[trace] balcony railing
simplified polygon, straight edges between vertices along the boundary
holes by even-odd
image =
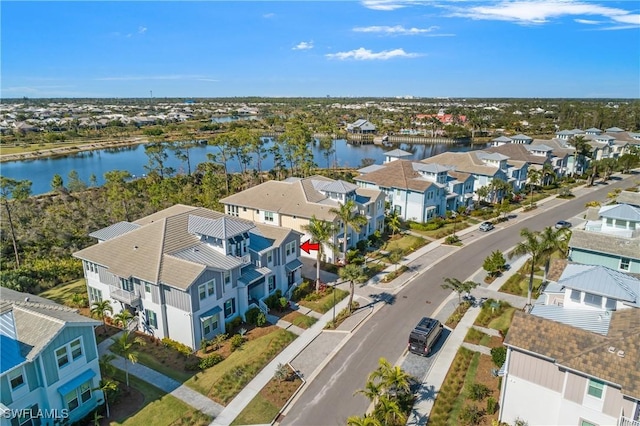
[[[633,419],[622,416],[621,416],[618,422],[618,426],[640,426],[640,421],[638,420],[633,420]]]
[[[134,292],[125,290],[115,286],[110,286],[110,296],[114,299],[118,301],[122,302],[131,306],[136,306],[140,304],[141,299],[139,295]]]

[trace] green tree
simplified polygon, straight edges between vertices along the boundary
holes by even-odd
[[[70,192],[78,192],[86,190],[87,186],[86,183],[81,180],[77,171],[72,169],[68,174],[68,182],[67,187]]]
[[[401,228],[401,220],[396,210],[390,210],[386,218],[386,223],[389,228],[392,232],[392,236],[395,236],[395,233],[399,231]]]
[[[51,182],[51,187],[53,191],[59,192],[64,190],[64,185],[63,178],[58,174],[54,174],[53,178]]]
[[[445,289],[450,289],[458,294],[459,304],[461,303],[461,297],[462,293],[466,293],[470,291],[479,285],[479,284],[473,281],[465,281],[463,282],[455,278],[444,278],[445,283],[440,286]]]
[[[339,274],[340,278],[344,280],[349,282],[350,286],[350,293],[348,307],[349,314],[351,314],[353,306],[353,299],[355,291],[355,282],[359,283],[364,282],[367,278],[363,271],[361,266],[354,264],[348,264],[339,270]]]
[[[388,258],[390,262],[394,265],[395,265],[395,269],[397,272],[398,263],[402,260],[403,256],[403,251],[400,249],[394,249],[388,254]]]
[[[157,174],[161,180],[175,172],[173,168],[166,165],[168,160],[167,145],[161,142],[155,142],[145,145],[144,151],[148,158],[148,164],[144,166],[148,173],[153,174]]]
[[[344,204],[340,203],[338,208],[331,208],[329,212],[336,215],[339,220],[341,221],[343,229],[343,251],[346,264],[347,260],[346,257],[348,244],[349,228],[352,228],[356,234],[360,232],[361,227],[367,223],[367,219],[359,213],[355,201],[349,199]]]
[[[127,181],[133,176],[127,171],[115,170],[104,173],[105,182],[104,186],[108,203],[112,213],[112,219],[116,221],[121,220],[130,221],[130,204],[134,194],[127,183]]]
[[[129,310],[125,309],[123,309],[123,310],[113,316],[113,320],[115,325],[125,329],[133,318],[133,316]]]
[[[506,260],[502,252],[498,250],[495,250],[485,259],[483,265],[483,269],[487,271],[489,275],[493,277],[498,275],[505,269],[506,265]]]
[[[357,416],[350,416],[347,420],[347,426],[383,426],[383,424],[376,418],[372,416],[368,415],[361,416],[363,417]]]
[[[533,288],[533,282],[536,264],[547,249],[547,244],[541,237],[539,232],[533,232],[526,228],[521,230],[520,235],[524,238],[509,255],[510,259],[515,256],[527,255],[531,256],[530,262],[531,262],[529,282],[528,286],[527,305],[531,307],[531,299]]]
[[[124,331],[122,335],[115,341],[115,351],[125,359],[125,374],[127,387],[129,387],[129,381],[128,362],[134,364],[138,362],[138,357],[139,353],[134,349],[138,346],[142,346],[145,344],[144,340],[139,337],[132,337],[128,331]]]
[[[528,171],[527,175],[530,188],[531,192],[531,197],[530,204],[532,208],[533,206],[533,195],[535,187],[539,185],[541,180],[541,172],[538,170],[534,168],[530,168]]]
[[[555,229],[552,227],[546,227],[540,234],[542,242],[546,249],[544,251],[541,255],[541,259],[544,259],[545,263],[544,274],[544,280],[546,281],[550,266],[551,256],[557,252],[564,258],[566,258],[568,253],[568,245],[569,235],[571,231],[567,228]]]
[[[113,378],[116,373],[117,369],[113,366],[112,362],[116,357],[111,353],[104,353],[99,359],[99,366],[102,378]]]
[[[385,425],[405,425],[407,417],[400,408],[397,402],[385,396],[379,398],[377,405],[374,407],[374,416]]]
[[[592,152],[591,147],[585,137],[581,135],[578,135],[571,138],[569,142],[572,147],[573,145],[575,158],[574,157],[573,168],[572,174],[576,172],[576,165],[580,165],[581,173],[584,173],[585,168],[584,166],[587,158],[591,158]]]
[[[618,165],[624,174],[629,174],[631,169],[636,168],[640,163],[640,156],[636,154],[624,154],[618,158]]]
[[[103,321],[104,331],[107,332],[106,325],[106,321],[107,313],[113,314],[113,309],[111,305],[110,300],[107,299],[102,301],[95,301],[91,306],[90,312],[92,317],[96,317]]]
[[[115,381],[108,379],[101,379],[99,385],[95,390],[99,390],[103,392],[105,403],[106,418],[108,419],[110,416],[110,409],[108,397],[108,392],[113,392],[117,390],[117,384]]]
[[[335,233],[335,227],[333,223],[317,219],[314,214],[308,224],[302,226],[302,230],[306,232],[310,235],[312,240],[319,243],[318,249],[316,255],[316,283],[315,287],[317,293],[320,289],[320,265],[325,244],[327,244],[334,250],[334,245],[330,240]]]
[[[18,248],[15,228],[12,216],[12,201],[8,201],[11,199],[18,201],[28,198],[30,194],[32,182],[28,180],[17,180],[0,176],[0,200],[4,206],[7,213],[7,219],[9,226],[15,258],[15,264],[14,268],[17,269],[20,267],[20,257]]]

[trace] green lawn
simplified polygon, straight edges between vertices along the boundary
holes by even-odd
[[[81,294],[87,300],[87,292],[85,279],[82,278],[77,280],[56,286],[45,291],[39,294],[39,296],[49,299],[61,304],[66,304],[74,294]]]
[[[316,300],[301,300],[297,302],[300,305],[308,308],[312,310],[323,314],[329,311],[333,307],[334,303],[334,295],[330,292]],[[349,292],[338,288],[335,288],[335,302],[336,304],[347,296],[348,296]]]
[[[404,235],[399,238],[390,241],[385,245],[384,250],[390,252],[396,250],[402,250],[403,253],[410,253],[423,246],[428,242],[423,238],[412,235]]]
[[[233,352],[223,361],[215,366],[197,374],[185,382],[186,385],[203,394],[223,404],[227,404],[253,377],[290,343],[295,339],[296,335],[286,330],[281,329],[274,332],[247,342],[239,349]]]
[[[201,426],[208,425],[212,419],[196,410],[180,400],[148,383],[130,375],[130,382],[131,386],[141,392],[144,396],[144,404],[142,408],[133,414],[125,418],[115,419],[110,423],[111,425],[144,426],[152,425],[157,426],[194,425]],[[124,383],[125,377],[123,370],[117,370],[116,378]]]
[[[504,283],[500,289],[501,292],[512,294],[523,297],[527,297],[528,292],[529,278],[529,274],[523,275],[517,273],[512,276]],[[539,290],[542,283],[542,278],[537,278],[534,273],[533,285],[532,298],[537,298]]]
[[[316,318],[305,315],[300,315],[295,318],[292,322],[293,325],[303,328],[303,329],[307,329],[317,322]]]
[[[275,406],[274,404],[267,400],[261,395],[258,393],[236,418],[230,425],[235,426],[261,424],[268,424],[273,420],[280,410],[280,408]]]

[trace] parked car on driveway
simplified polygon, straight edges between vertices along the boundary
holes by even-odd
[[[487,221],[480,224],[482,225],[479,226],[479,230],[483,232],[487,232],[493,229],[494,229],[494,225],[490,222]]]
[[[558,229],[569,228],[573,225],[570,222],[562,220],[560,220],[555,224],[555,228]]]

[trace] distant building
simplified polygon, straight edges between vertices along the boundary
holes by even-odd
[[[346,130],[350,133],[367,134],[372,134],[376,132],[376,126],[372,123],[367,120],[363,119],[359,119],[353,123],[347,124]]]

